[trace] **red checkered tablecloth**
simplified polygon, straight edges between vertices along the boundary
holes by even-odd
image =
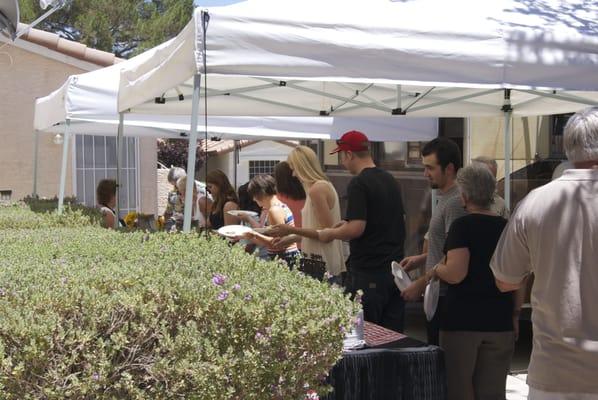
[[[366,343],[368,347],[376,347],[402,339],[406,338],[406,335],[391,330],[370,322],[365,321],[364,328],[364,336]]]

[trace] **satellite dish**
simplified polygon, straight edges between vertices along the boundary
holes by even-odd
[[[18,0],[0,0],[0,33],[5,36],[12,40],[16,38],[17,29],[19,21],[19,11]]]

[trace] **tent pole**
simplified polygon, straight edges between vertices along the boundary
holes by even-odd
[[[117,133],[116,150],[117,154],[116,161],[117,166],[116,181],[116,217],[114,223],[114,228],[118,229],[119,225],[120,213],[120,198],[121,176],[122,162],[123,140],[124,118],[124,113],[120,111],[119,116],[119,123]]]
[[[38,172],[38,168],[39,146],[39,134],[37,130],[35,130],[34,133],[34,155],[33,178],[33,182],[32,197],[37,199],[38,195],[37,190]]]
[[[504,113],[504,156],[505,166],[504,189],[504,199],[508,208],[511,209],[511,187],[510,183],[511,167],[511,158],[512,146],[511,142],[512,138],[512,108],[510,98],[510,89],[505,89],[504,94],[504,103],[502,109]]]
[[[234,153],[233,157],[234,167],[234,186],[236,190],[238,187],[238,171],[239,153],[239,149],[240,145],[238,140],[234,140]]]
[[[61,215],[63,211],[64,198],[66,181],[66,174],[68,154],[68,148],[70,133],[70,119],[66,119],[66,123],[64,132],[62,161],[60,182],[59,193],[58,210],[58,214]]]
[[[402,108],[402,85],[397,85],[396,88],[397,95],[396,104],[396,108],[399,110],[403,109]]]
[[[194,74],[194,82],[192,102],[191,123],[188,147],[187,174],[187,177],[185,193],[184,215],[183,232],[189,233],[191,229],[191,222],[193,207],[193,187],[195,180],[195,169],[198,133],[197,130],[197,122],[201,80],[201,74]]]

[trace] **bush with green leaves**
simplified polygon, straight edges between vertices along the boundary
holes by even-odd
[[[291,271],[279,263],[261,261],[216,237],[206,238],[197,234],[125,233],[87,226],[75,228],[27,229],[0,229],[0,245],[3,253],[0,262],[0,391],[3,399],[246,399],[303,399],[308,391],[326,392],[325,376],[341,355],[344,334],[357,307],[338,289]]]
[[[99,226],[102,217],[100,212],[96,209],[86,207],[69,201],[65,202],[64,212],[61,216],[56,212],[57,206],[57,199],[40,199],[26,198],[23,202],[4,204],[0,205],[0,230],[7,229],[34,229],[58,227],[66,227]]]

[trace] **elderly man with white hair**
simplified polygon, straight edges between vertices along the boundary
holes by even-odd
[[[531,297],[534,338],[532,355],[528,371],[529,399],[555,400],[559,399],[598,400],[598,313],[595,308],[598,303],[598,106],[575,113],[569,120],[564,130],[564,145],[567,156],[576,168],[566,170],[560,178],[533,191],[521,202],[501,236],[491,263],[498,288],[502,291],[516,290],[528,274],[533,272],[535,276]]]

